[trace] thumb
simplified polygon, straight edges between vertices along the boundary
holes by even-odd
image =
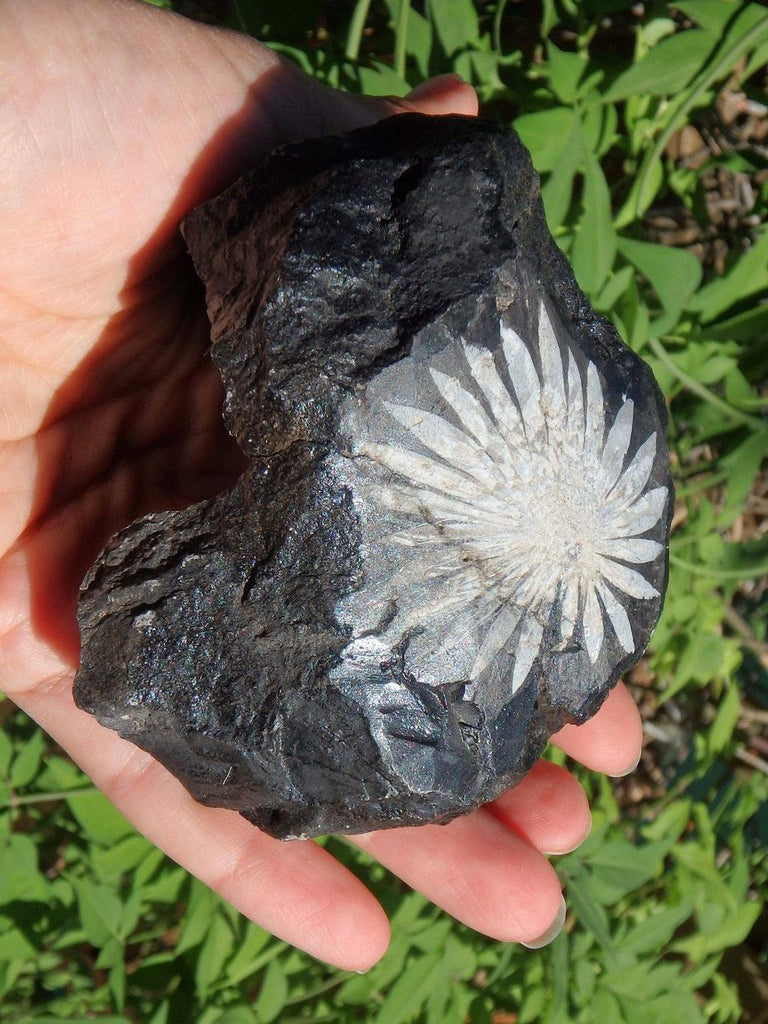
[[[401,113],[413,112],[434,115],[456,114],[476,116],[478,112],[478,100],[474,89],[457,74],[445,74],[422,82],[405,97],[374,97],[338,92],[311,82],[318,93],[314,110],[316,118],[319,108],[323,110],[322,125],[316,120],[316,131],[304,131],[303,135],[314,134],[333,134],[372,124],[384,118]]]
[[[478,100],[474,89],[457,74],[446,74],[427,80],[416,87],[402,100],[391,101],[396,105],[401,103],[406,109],[432,115],[449,114],[461,114],[475,117],[478,112]]]

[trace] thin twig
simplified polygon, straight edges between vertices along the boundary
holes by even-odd
[[[742,705],[741,709],[739,713],[740,717],[749,722],[756,722],[768,725],[768,711],[753,708]]]
[[[768,761],[761,758],[742,748],[737,748],[733,754],[736,758],[749,766],[758,770],[768,777]]]
[[[741,638],[745,646],[752,650],[764,667],[768,669],[768,643],[759,640],[755,635],[748,622],[731,606],[726,606],[724,613],[724,618],[727,623]]]

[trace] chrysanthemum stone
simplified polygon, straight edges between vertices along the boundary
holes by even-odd
[[[284,149],[187,220],[184,233],[206,289],[213,330],[212,354],[227,387],[225,421],[251,462],[233,491],[187,510],[143,518],[113,540],[84,584],[80,617],[84,646],[75,699],[101,720],[159,757],[202,801],[234,808],[278,837],[447,820],[495,796],[529,769],[554,730],[594,714],[617,679],[643,652],[661,609],[667,571],[666,550],[673,498],[664,439],[665,409],[650,371],[590,309],[546,228],[535,173],[515,134],[479,120],[402,115],[374,128]]]

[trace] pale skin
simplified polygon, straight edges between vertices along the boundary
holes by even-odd
[[[455,78],[440,79],[404,101],[364,100],[326,91],[247,37],[194,24],[134,0],[0,0],[0,503],[0,686],[51,734],[140,831],[254,921],[312,955],[346,969],[365,970],[382,957],[390,927],[375,897],[326,851],[312,841],[281,843],[261,833],[234,812],[201,807],[160,764],[76,708],[70,693],[79,650],[75,613],[79,582],[108,535],[148,510],[183,505],[218,490],[238,474],[241,457],[220,426],[220,383],[206,355],[208,325],[191,266],[178,239],[178,221],[191,207],[229,184],[244,168],[282,142],[359,126],[403,110],[474,115],[478,109],[473,91]],[[450,824],[379,832],[351,840],[456,918],[499,941],[532,941],[547,931],[560,910],[561,886],[547,856],[575,849],[589,831],[590,815],[584,791],[566,769],[541,761],[523,782],[493,803]],[[627,690],[620,683],[596,717],[582,727],[568,726],[553,739],[557,747],[595,771],[617,776],[630,770],[639,758],[642,724]]]

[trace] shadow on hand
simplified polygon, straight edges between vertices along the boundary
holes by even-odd
[[[202,289],[179,235],[178,224],[190,209],[219,192],[278,145],[306,133],[294,128],[303,118],[293,117],[294,130],[277,131],[278,111],[302,100],[302,82],[295,70],[281,65],[261,75],[252,85],[246,103],[219,130],[196,157],[178,194],[148,242],[127,261],[127,275],[120,295],[121,305],[86,357],[54,394],[37,435],[38,469],[31,516],[22,540],[28,563],[32,623],[37,636],[75,667],[80,649],[76,615],[79,586],[92,561],[114,533],[147,512],[183,507],[230,487],[245,468],[245,457],[221,424],[222,384],[209,356],[209,330]],[[324,122],[322,101],[316,111],[317,135],[350,125]]]

